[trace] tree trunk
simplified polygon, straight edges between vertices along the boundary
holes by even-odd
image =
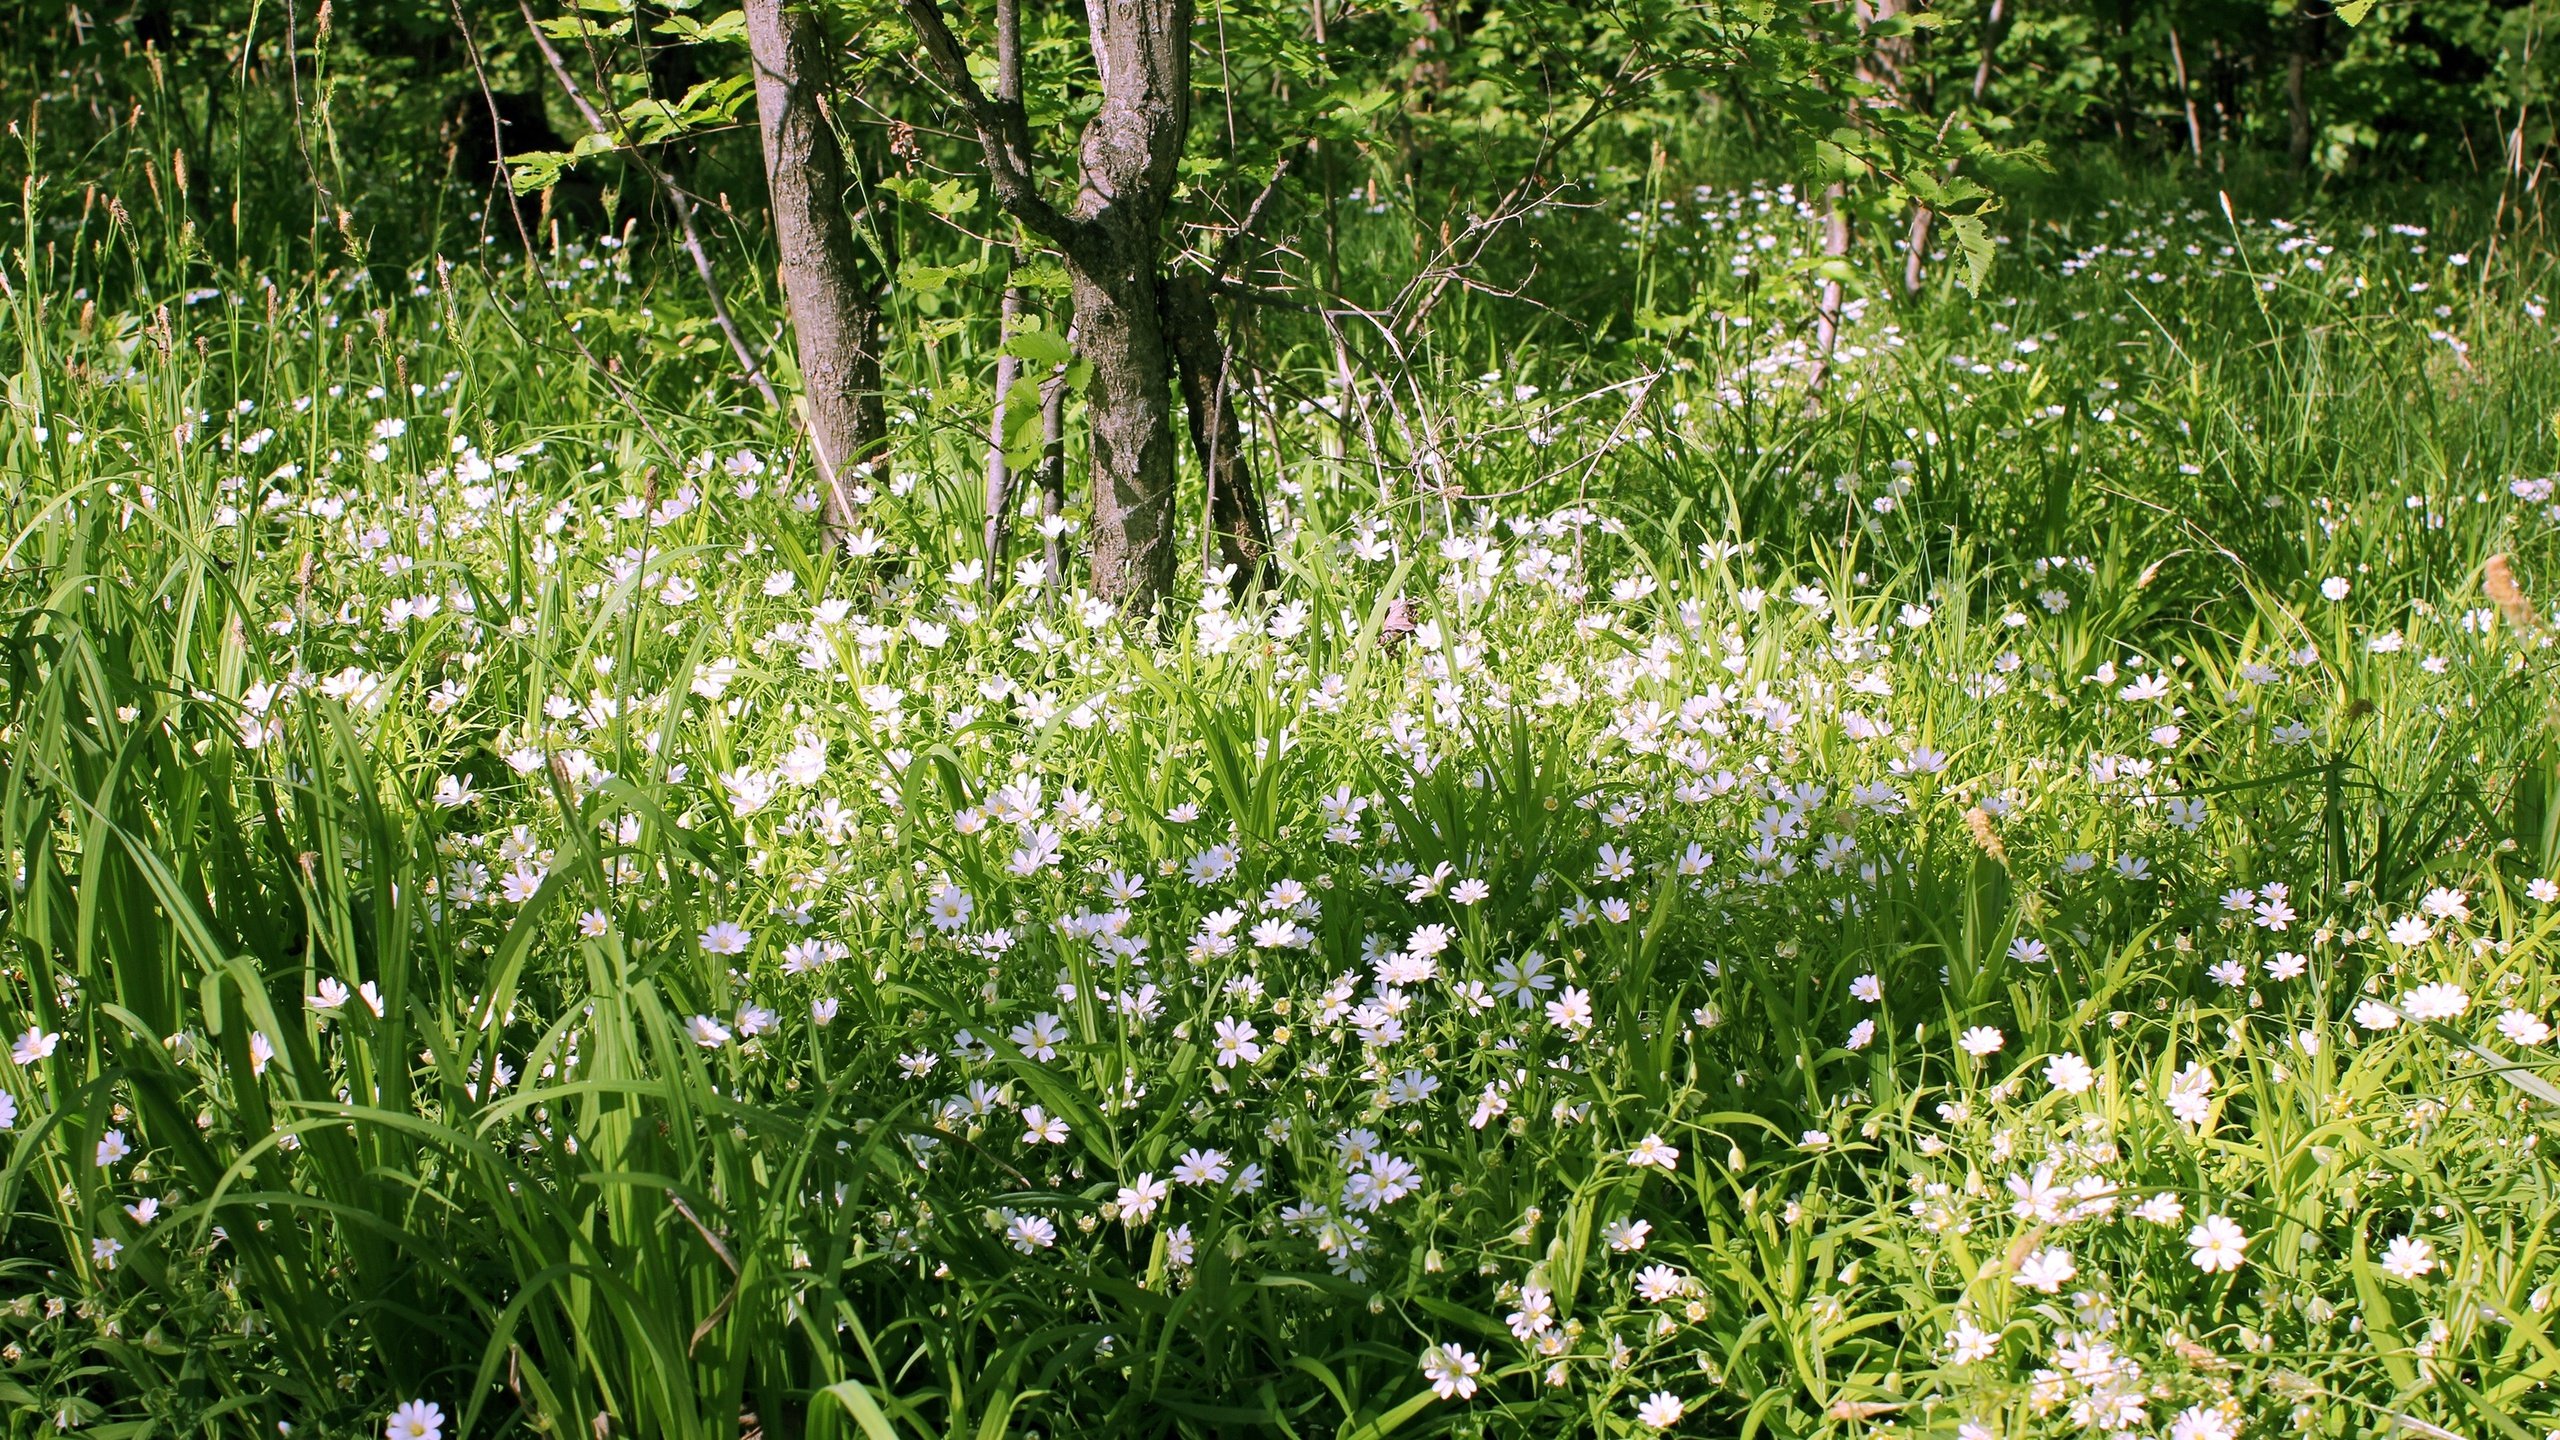
[[[1085,392],[1090,444],[1092,533],[1089,585],[1096,596],[1142,615],[1169,593],[1178,556],[1173,533],[1176,465],[1171,409],[1172,362],[1164,341],[1159,290],[1159,258],[1150,246],[1147,253],[1126,255],[1119,264],[1095,264],[1093,255],[1071,256],[1068,268],[1081,352],[1092,368]]]
[[[883,276],[878,268],[864,263],[844,204],[850,181],[844,155],[817,101],[826,67],[823,41],[809,15],[778,0],[746,0],[745,13],[756,85],[758,117],[782,282],[802,377],[804,418],[823,488],[822,528],[829,543],[841,543],[854,526],[851,492],[857,468],[877,461],[885,450],[886,430],[877,343]]]
[[[1232,348],[1220,333],[1216,312],[1205,282],[1193,274],[1174,277],[1167,287],[1167,337],[1176,358],[1193,447],[1208,490],[1207,514],[1232,596],[1241,603],[1259,592],[1268,579],[1266,560],[1272,550],[1267,519],[1247,463],[1236,403]]]
[[[1837,349],[1838,333],[1844,310],[1844,292],[1840,280],[1826,277],[1819,292],[1815,317],[1815,363],[1808,381],[1807,412],[1818,410]],[[1823,255],[1837,260],[1848,255],[1853,237],[1844,185],[1835,181],[1824,191],[1824,224]]]

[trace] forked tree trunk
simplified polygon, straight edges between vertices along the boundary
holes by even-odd
[[[851,181],[844,155],[818,102],[826,71],[823,42],[810,15],[781,0],[745,0],[745,14],[756,86],[758,117],[782,282],[802,376],[804,417],[822,486],[822,526],[829,543],[841,543],[854,527],[851,498],[856,468],[878,460],[885,448],[886,427],[877,344],[883,277],[880,267],[864,263],[845,204]]]
[[[902,0],[928,66],[969,112],[997,201],[1029,231],[1056,245],[1069,276],[1079,354],[1092,366],[1085,396],[1090,432],[1093,509],[1090,589],[1130,614],[1146,614],[1170,593],[1175,566],[1174,507],[1177,474],[1171,408],[1175,365],[1166,332],[1164,218],[1190,122],[1191,0],[1086,0],[1089,42],[1103,98],[1080,136],[1077,199],[1063,210],[1046,199],[1037,181],[1027,119],[1018,95],[982,91],[936,0]],[[996,27],[1000,50],[1016,32],[1015,0],[998,0]]]

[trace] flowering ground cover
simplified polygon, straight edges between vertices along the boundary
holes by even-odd
[[[1855,306],[1818,396],[1802,297],[1747,286],[1758,258],[1819,244],[1793,192],[1745,187],[1546,214],[1549,240],[1700,303],[1614,349],[1559,345],[1455,302],[1402,388],[1348,384],[1320,357],[1260,397],[1282,580],[1244,603],[1194,563],[1162,624],[1126,620],[1076,586],[1077,509],[1050,525],[1061,552],[988,571],[976,539],[970,337],[910,339],[894,461],[866,478],[850,554],[818,546],[815,481],[786,428],[701,378],[654,268],[611,239],[459,264],[215,274],[183,292],[133,282],[104,214],[10,253],[0,918],[0,1400],[10,1435],[932,1435],[2543,1435],[2560,1426],[2550,1052],[2560,847],[2551,592],[2560,383],[2547,264],[2432,216],[2256,215],[2186,194],[2043,214],[2015,226],[1986,290]]]

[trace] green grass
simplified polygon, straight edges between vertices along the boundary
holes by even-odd
[[[1273,317],[1261,414],[1287,579],[1245,616],[1184,602],[1161,643],[1040,586],[964,583],[991,335],[909,311],[891,372],[913,387],[861,561],[819,553],[788,434],[719,373],[675,265],[615,247],[397,271],[226,268],[55,186],[14,212],[0,583],[6,1032],[59,1038],[1,1070],[0,1402],[10,1434],[373,1434],[399,1401],[435,1402],[447,1435],[1626,1434],[1667,1393],[1687,1434],[2541,1434],[2555,1427],[2549,1050],[2499,1031],[2508,1009],[2548,1019],[2559,843],[2549,602],[2559,370],[2546,255],[2323,210],[2286,229],[2184,194],[2023,218],[1988,291],[1869,301],[1826,398],[1805,403],[1800,288],[1775,261],[1814,233],[1789,199],[1627,187],[1610,206],[1543,217],[1541,244],[1585,257],[1544,311],[1466,293],[1348,392],[1325,340]],[[2247,1242],[2236,1271],[2198,1269],[2187,1234],[2218,1214]],[[1471,1354],[1473,1395],[1436,1397],[1422,1362],[1439,1345]],[[1124,1195],[1214,1148],[1230,1178]],[[1259,1058],[1216,1064],[1218,1021],[1250,1021]],[[2504,554],[2523,595],[2483,589]]]

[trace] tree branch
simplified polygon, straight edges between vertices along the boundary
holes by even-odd
[[[980,141],[995,196],[1004,209],[1033,232],[1064,246],[1078,240],[1076,225],[1040,193],[1035,174],[1036,162],[1024,109],[1018,95],[1000,102],[987,96],[970,73],[966,54],[934,0],[901,0],[933,76],[959,101]]]

